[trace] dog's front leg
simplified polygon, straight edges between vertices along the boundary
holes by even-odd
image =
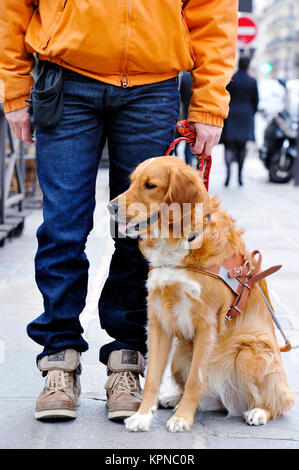
[[[167,423],[167,429],[171,432],[188,431],[192,428],[195,413],[199,402],[201,389],[205,379],[209,358],[213,348],[216,334],[216,328],[209,325],[199,329],[195,333],[193,341],[193,354],[189,374],[185,386],[183,395],[177,407],[175,414],[171,417]]]
[[[148,362],[143,396],[141,404],[137,413],[125,420],[126,429],[130,431],[148,431],[155,411],[156,411],[156,404],[160,385],[169,354],[172,340],[172,337],[165,332],[155,314],[151,314],[149,319],[148,342]]]

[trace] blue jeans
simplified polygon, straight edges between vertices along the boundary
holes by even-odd
[[[177,78],[153,84],[126,88],[116,87],[84,76],[64,68],[64,111],[59,124],[54,128],[36,128],[37,152],[37,171],[43,195],[43,222],[37,231],[38,249],[35,260],[36,281],[44,300],[44,312],[27,326],[27,332],[32,339],[44,347],[43,351],[37,358],[69,348],[82,352],[88,350],[88,345],[82,336],[83,330],[78,317],[86,304],[89,263],[85,253],[85,245],[93,224],[93,214],[95,206],[95,186],[99,163],[106,137],[108,141],[109,154],[110,198],[114,198],[128,188],[130,174],[136,165],[150,157],[163,155],[174,137],[179,111],[179,95]],[[106,364],[111,351],[124,348],[146,352],[146,290],[145,285],[148,269],[135,240],[125,239],[116,239],[108,277],[103,288],[99,302],[99,313],[101,325],[115,341],[100,347],[100,361]]]

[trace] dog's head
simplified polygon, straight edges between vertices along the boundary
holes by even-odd
[[[110,202],[108,208],[111,214],[118,222],[119,231],[131,237],[144,236],[157,225],[160,229],[171,225],[172,235],[175,229],[182,229],[182,224],[188,222],[191,226],[194,221],[195,209],[199,208],[202,215],[208,213],[209,197],[198,171],[185,164],[182,160],[177,157],[163,156],[149,159],[138,165],[131,175],[129,189]]]

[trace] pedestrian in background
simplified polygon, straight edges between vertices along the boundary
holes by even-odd
[[[188,117],[196,132],[196,141],[191,150],[198,154],[203,152],[209,155],[219,140],[224,120],[228,112],[229,95],[225,88],[233,73],[236,47],[238,0],[152,0],[100,2],[96,0],[86,2],[22,0],[0,0],[0,33],[1,37],[0,78],[5,85],[4,108],[8,120],[18,139],[32,144],[29,117],[26,107],[33,81],[34,53],[38,59],[38,76],[42,77],[41,86],[56,75],[59,88],[58,100],[61,115],[54,126],[36,125],[37,170],[43,197],[43,223],[37,231],[38,249],[35,260],[36,280],[44,300],[44,312],[28,324],[27,334],[43,348],[37,358],[37,366],[48,377],[36,405],[35,418],[75,417],[80,393],[80,354],[88,349],[79,317],[85,305],[89,264],[85,251],[85,244],[92,228],[95,203],[95,186],[99,163],[106,137],[108,141],[110,165],[110,199],[114,198],[128,188],[130,172],[147,158],[163,155],[174,138],[180,103],[178,76],[181,70],[192,70],[193,90]],[[116,238],[108,276],[99,299],[99,313],[101,325],[114,340],[100,348],[100,361],[108,366],[109,377],[106,384],[108,417],[120,419],[131,415],[138,409],[141,397],[139,374],[143,373],[146,348],[146,325],[147,321],[146,288],[148,265],[139,250],[137,240]],[[36,90],[41,99],[48,100],[55,87]],[[41,121],[49,111],[50,101],[46,102],[40,115]]]
[[[242,172],[246,155],[246,145],[247,141],[255,141],[254,130],[254,116],[258,108],[258,100],[259,102],[257,83],[256,79],[250,76],[248,72],[250,61],[249,57],[242,57],[239,59],[238,70],[234,75],[227,88],[230,94],[231,98],[229,109],[229,114],[227,118],[224,122],[224,126],[221,141],[225,147],[225,160],[227,171],[225,186],[229,185],[231,173],[231,165],[233,161],[237,161],[238,165],[238,182],[241,187],[243,184]]]

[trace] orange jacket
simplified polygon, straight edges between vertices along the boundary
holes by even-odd
[[[152,83],[174,77],[182,70],[193,70],[193,94],[190,106],[189,120],[221,126],[228,112],[229,95],[225,88],[231,78],[234,68],[237,28],[238,0],[16,0],[0,0],[0,33],[1,43],[0,66],[0,87],[3,91],[4,111],[8,112],[26,106],[24,99],[28,97],[33,81],[31,73],[34,63],[34,52],[41,58],[55,62],[90,77],[115,85],[131,86]]]

